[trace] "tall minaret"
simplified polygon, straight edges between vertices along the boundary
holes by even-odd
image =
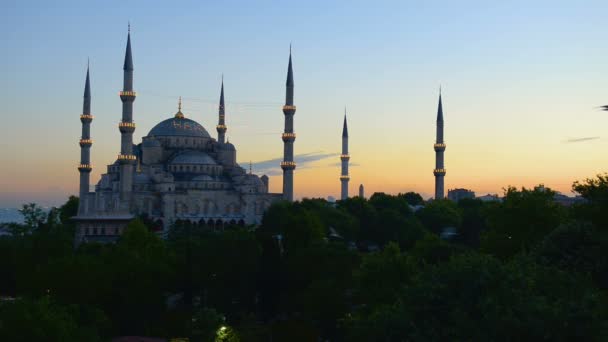
[[[350,177],[349,176],[349,160],[350,158],[348,148],[348,134],[346,112],[346,108],[344,117],[342,137],[342,153],[340,157],[341,161],[341,174],[340,178],[341,184],[341,199],[344,200],[348,198],[348,185]]]
[[[90,111],[91,103],[90,83],[89,72],[89,67],[87,64],[87,71],[85,85],[83,105],[83,110],[80,118],[82,125],[82,134],[79,143],[81,150],[81,158],[78,168],[80,175],[79,203],[78,214],[85,214],[87,210],[87,203],[86,199],[89,191],[90,177],[90,173],[92,169],[90,161],[90,149],[93,141],[90,138],[90,125],[93,119]]]
[[[296,136],[293,127],[293,118],[296,111],[296,106],[294,106],[294,87],[291,52],[291,45],[290,47],[290,52],[286,85],[286,97],[285,104],[283,107],[283,111],[285,119],[284,133],[282,135],[282,139],[284,143],[284,158],[280,165],[283,170],[283,199],[292,202],[293,200],[293,176],[296,165],[293,155],[294,155],[293,146]]]
[[[446,172],[444,164],[444,152],[446,148],[443,137],[443,130],[444,126],[442,105],[441,92],[441,88],[439,94],[439,99],[437,115],[437,119],[436,142],[434,145],[434,149],[436,153],[436,166],[434,170],[435,180],[435,199],[444,199],[444,179]]]
[[[129,28],[127,44],[123,69],[124,73],[123,84],[123,90],[119,93],[122,103],[122,120],[119,124],[119,130],[121,133],[121,151],[118,156],[118,160],[120,164],[120,189],[121,209],[129,212],[129,202],[131,197],[134,165],[136,162],[136,157],[133,153],[133,133],[135,129],[135,125],[133,122],[133,103],[137,95],[133,90],[133,66],[130,37],[130,26]]]
[[[359,189],[359,197],[363,199],[364,198],[365,198],[364,192],[364,188],[363,184],[360,184]]]
[[[224,95],[224,91],[223,76],[222,74],[221,92],[220,96],[219,109],[218,113],[219,115],[218,125],[216,127],[218,134],[218,142],[223,144],[224,142],[225,144],[225,134],[227,130],[227,128],[225,124],[225,116]]]

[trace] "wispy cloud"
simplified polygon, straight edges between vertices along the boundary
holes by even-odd
[[[594,137],[588,137],[574,138],[570,138],[564,141],[566,143],[574,143],[588,141],[600,139],[599,135]]]
[[[304,169],[311,168],[313,163],[317,161],[332,157],[335,157],[339,155],[338,153],[325,153],[322,151],[318,151],[295,155],[294,158],[297,164],[297,169]],[[253,171],[258,174],[265,174],[269,176],[279,175],[283,173],[280,167],[280,162],[284,159],[281,157],[271,159],[251,163],[252,165]],[[243,163],[243,165],[248,165],[248,163]]]
[[[341,166],[341,162],[334,162],[336,163],[331,163],[327,164],[327,166],[332,167],[339,167]],[[358,163],[349,162],[349,166],[352,167],[357,167],[361,165]]]

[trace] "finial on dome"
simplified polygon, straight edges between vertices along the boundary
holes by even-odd
[[[184,118],[184,116],[182,112],[181,111],[182,103],[182,99],[180,95],[178,102],[178,111],[175,115],[175,118]]]

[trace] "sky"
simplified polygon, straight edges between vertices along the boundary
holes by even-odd
[[[135,142],[140,141],[154,125],[176,113],[178,96],[183,96],[183,114],[201,123],[214,138],[221,77],[225,80],[227,137],[237,147],[237,161],[255,173],[270,175],[270,191],[281,192],[282,179],[279,167],[283,146],[280,136],[284,121],[282,108],[290,42],[294,51],[296,158],[295,197],[339,197],[339,158],[344,107],[348,116],[351,162],[350,194],[355,194],[362,183],[368,196],[375,192],[397,193],[416,190],[426,198],[433,196],[434,141],[438,91],[442,87],[445,128],[446,189],[469,188],[478,194],[501,193],[507,185],[531,187],[540,183],[571,196],[571,183],[606,171],[608,114],[596,107],[608,104],[607,1],[278,1],[26,1],[4,0],[0,2],[0,120],[0,207],[16,207],[27,202],[58,206],[78,190],[80,120],[86,65],[90,59],[92,98],[92,185],[119,153],[121,105],[118,93],[122,85],[122,69],[128,22],[131,28],[137,99],[134,104]]]

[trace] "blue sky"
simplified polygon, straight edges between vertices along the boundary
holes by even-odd
[[[348,107],[352,162],[351,193],[355,193],[359,183],[365,183],[369,193],[375,191],[432,193],[434,123],[439,85],[443,86],[446,127],[446,188],[467,187],[480,193],[499,192],[507,185],[532,185],[542,183],[567,193],[573,181],[605,170],[607,116],[594,107],[608,103],[606,25],[607,1],[514,1],[506,2],[470,1],[374,1],[308,1],[294,2],[264,1],[95,1],[4,1],[0,5],[0,29],[3,45],[0,55],[0,115],[4,124],[0,128],[0,206],[16,206],[28,200],[57,205],[77,189],[78,140],[83,87],[87,57],[91,62],[93,128],[93,184],[119,151],[120,102],[117,95],[121,85],[127,22],[131,21],[137,97],[135,105],[136,140],[176,111],[178,95],[184,97],[184,112],[214,133],[221,73],[226,83],[228,137],[237,146],[239,162],[275,160],[281,156],[282,106],[289,43],[293,44],[296,91],[296,153],[326,155],[296,173],[296,197],[338,195],[338,158],[343,108]],[[271,176],[271,190],[280,191],[280,176]]]

